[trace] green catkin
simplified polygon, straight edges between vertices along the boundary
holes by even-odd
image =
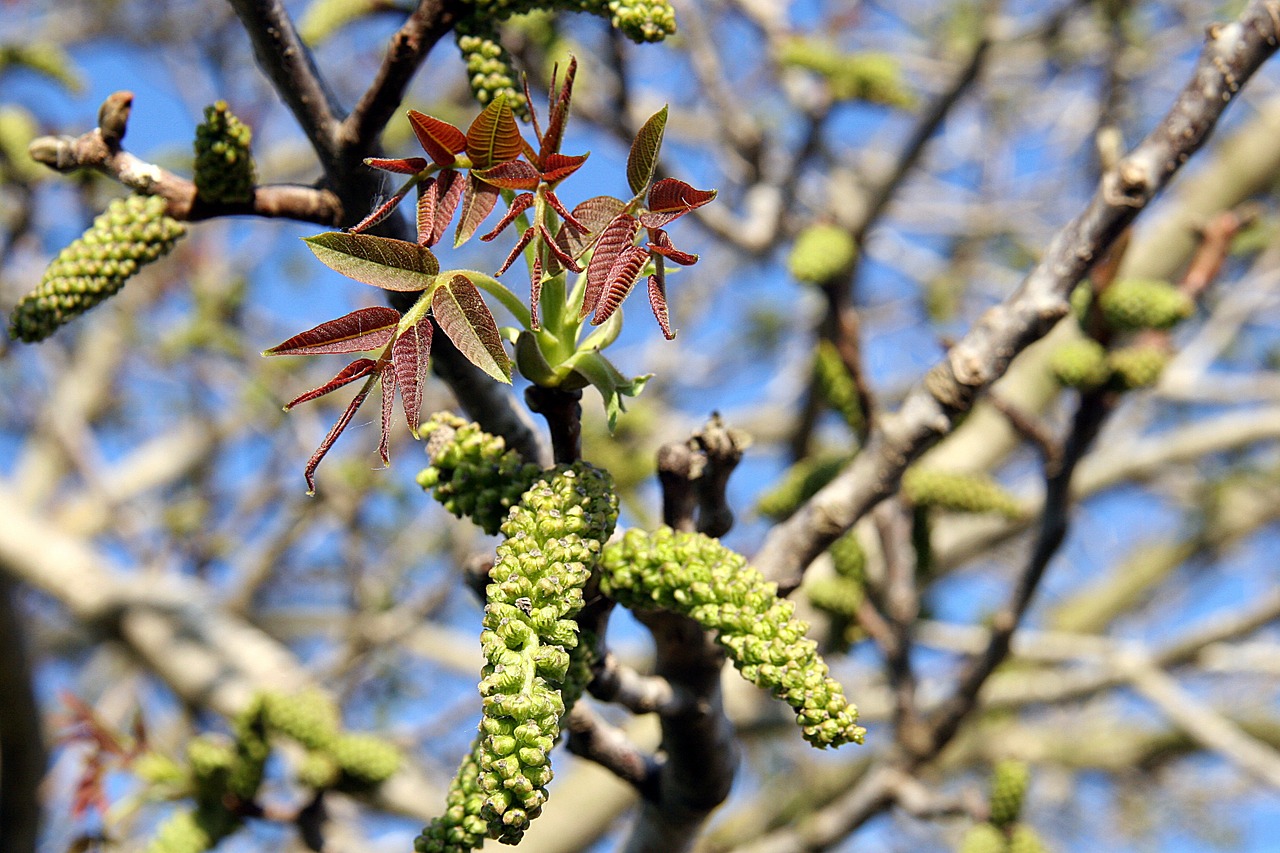
[[[984,823],[976,824],[968,829],[962,839],[959,848],[959,853],[1008,853],[1008,840],[1002,831],[990,823]]]
[[[1152,386],[1157,382],[1169,359],[1169,354],[1162,347],[1145,344],[1136,344],[1115,350],[1109,352],[1107,361],[1112,373],[1112,380],[1121,390],[1134,390]]]
[[[677,532],[665,527],[653,533],[631,530],[621,540],[606,547],[601,557],[601,591],[632,609],[658,608],[689,616],[705,628],[717,632],[717,641],[743,676],[793,707],[805,739],[819,748],[863,741],[864,729],[856,725],[857,709],[848,703],[839,684],[829,677],[827,666],[817,653],[816,644],[804,635],[808,625],[794,617],[794,603],[778,597],[775,584],[769,583],[739,555],[703,534]]]
[[[418,484],[457,517],[470,519],[488,534],[496,534],[511,508],[543,472],[537,465],[523,462],[518,453],[507,449],[502,438],[483,432],[480,427],[449,413],[436,413],[418,432],[428,439],[427,451],[432,463],[417,476]]]
[[[1022,510],[1017,500],[993,479],[987,475],[971,472],[951,472],[913,466],[904,473],[902,480],[902,493],[915,505],[922,508],[936,508],[952,512],[973,513],[996,513],[1012,519],[1020,518]]]
[[[835,571],[834,576],[805,581],[804,588],[812,605],[842,620],[853,621],[864,597],[866,554],[855,531],[850,530],[835,541],[828,549]]]
[[[32,159],[28,152],[29,143],[39,134],[39,126],[35,117],[26,109],[10,105],[0,106],[0,180],[12,180],[20,182],[33,182],[43,177],[48,172],[43,166]]]
[[[849,269],[857,256],[857,245],[848,230],[833,224],[817,224],[804,228],[797,236],[788,258],[788,268],[793,278],[800,282],[819,285],[827,283]]]
[[[1190,316],[1194,311],[1194,304],[1190,297],[1168,282],[1142,279],[1117,280],[1104,289],[1099,297],[1099,307],[1109,326],[1117,330],[1168,329]]]
[[[855,430],[861,429],[864,424],[864,420],[857,388],[834,343],[828,340],[821,340],[818,345],[815,353],[814,376],[818,391],[831,407],[842,416],[848,425]]]
[[[501,95],[505,96],[507,105],[520,117],[528,117],[527,104],[512,57],[502,44],[495,29],[475,18],[470,18],[460,25],[455,34],[458,47],[466,64],[467,78],[473,95],[480,104],[486,105]]]
[[[849,53],[841,51],[829,42],[819,39],[801,37],[789,40],[783,46],[779,61],[784,65],[801,68],[814,72],[826,80],[832,99],[839,101],[856,100],[888,106],[906,108],[914,105],[916,99],[904,82],[900,66],[895,58],[888,54],[871,52]]]
[[[579,462],[543,473],[530,487],[500,527],[505,540],[498,547],[488,587],[481,643],[486,660],[480,684],[483,715],[478,739],[454,781],[445,814],[426,827],[415,843],[421,853],[473,849],[487,837],[515,844],[547,799],[546,786],[553,777],[548,756],[559,734],[559,722],[567,707],[565,693],[580,692],[584,678],[580,670],[570,671],[579,639],[573,618],[583,605],[583,588],[617,518],[617,499],[608,474]]]
[[[356,20],[388,5],[384,0],[313,0],[307,6],[297,25],[299,34],[308,45],[315,46],[326,40],[342,28]]]
[[[146,853],[203,853],[213,848],[221,839],[235,831],[240,822],[223,810],[208,806],[192,810],[183,810],[174,814],[162,825],[146,849]]]
[[[296,768],[296,777],[298,782],[307,787],[319,790],[331,788],[337,783],[342,771],[334,757],[327,752],[321,751],[308,751]]]
[[[22,43],[13,43],[0,45],[0,75],[10,68],[24,68],[44,76],[61,84],[64,88],[76,93],[83,89],[83,83],[69,54],[60,46],[52,42]]]
[[[852,458],[846,454],[829,454],[806,458],[791,466],[776,485],[758,498],[757,509],[762,515],[775,520],[782,520],[793,514],[801,505],[832,480]]]
[[[89,310],[120,290],[124,283],[143,266],[166,254],[185,232],[183,224],[166,215],[166,202],[162,197],[134,195],[113,201],[85,233],[60,252],[47,269],[40,284],[19,302],[10,316],[10,332],[14,338],[28,342],[37,342],[51,335],[56,329]]]
[[[265,723],[273,732],[285,735],[311,750],[328,750],[338,737],[340,730],[340,714],[337,705],[321,691],[312,689],[289,695],[274,693],[263,694],[260,700]]]
[[[1030,826],[1020,823],[1011,830],[1008,847],[1008,853],[1046,853],[1047,849],[1037,832]]]
[[[250,149],[253,131],[232,113],[224,100],[205,108],[203,122],[197,127],[194,145],[195,154],[194,181],[199,199],[212,203],[244,203],[252,200],[256,183],[256,169]]]
[[[344,733],[335,738],[329,749],[329,753],[342,774],[342,780],[348,787],[365,788],[375,786],[389,779],[399,768],[401,761],[400,751],[388,740],[369,734],[354,734]]]
[[[1008,827],[1017,821],[1020,813],[1030,777],[1029,767],[1025,762],[1008,758],[997,763],[993,769],[991,780],[990,807],[990,822],[997,827]]]
[[[1101,343],[1090,338],[1085,338],[1065,343],[1051,354],[1049,365],[1050,370],[1059,383],[1065,386],[1086,391],[1101,387],[1111,378],[1111,368],[1108,363],[1106,350]]]

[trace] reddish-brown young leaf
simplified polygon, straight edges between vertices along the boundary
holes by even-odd
[[[496,322],[475,285],[465,275],[455,274],[449,282],[435,291],[431,307],[437,323],[464,356],[482,370],[500,381],[510,383],[510,361],[502,345]]]
[[[581,272],[582,268],[574,258],[557,245],[544,223],[539,223],[538,227],[540,236],[552,254],[561,265],[571,271],[577,273]]]
[[[540,125],[538,115],[531,94],[527,75],[521,74],[521,80],[522,86],[530,121],[533,127],[535,137],[536,141],[541,142],[543,135]],[[526,155],[531,162],[538,162],[537,152],[532,152],[532,157],[530,154],[531,149],[526,151]]]
[[[285,405],[284,410],[290,410],[296,406],[332,392],[356,380],[367,376],[371,374],[376,365],[374,359],[362,358],[354,361],[348,365],[333,378],[324,384],[299,396]]]
[[[380,390],[382,395],[381,404],[381,423],[379,447],[379,454],[384,466],[389,466],[389,436],[393,414],[396,385],[396,372],[392,363],[384,361],[379,373]]]
[[[474,169],[484,169],[496,164],[517,159],[522,152],[522,140],[514,114],[508,104],[505,93],[499,93],[472,122],[466,134],[466,152]]]
[[[683,215],[708,203],[716,197],[717,190],[698,190],[685,182],[674,178],[668,178],[655,183],[650,190],[648,197],[648,212],[640,216],[641,223],[648,228],[661,228]]]
[[[460,172],[447,168],[420,186],[418,202],[418,241],[420,245],[431,247],[439,242],[451,220],[461,198],[465,184],[465,180]]]
[[[616,216],[602,231],[596,243],[595,251],[587,267],[587,282],[580,317],[586,317],[594,311],[610,280],[610,272],[616,260],[629,248],[633,246],[634,239],[639,229],[639,222],[628,214],[623,213]]]
[[[337,421],[326,435],[317,449],[309,459],[304,470],[304,475],[308,488],[307,493],[313,496],[315,492],[315,472],[324,457],[348,425],[371,391],[375,377],[370,375],[375,364],[371,361],[365,374],[369,377]]]
[[[525,229],[517,243],[513,248],[498,271],[495,273],[495,277],[499,277],[503,275],[515,261],[534,236],[535,231],[533,225]]]
[[[649,229],[650,242],[648,246],[650,251],[683,266],[689,266],[695,264],[698,260],[698,255],[689,253],[676,249],[672,244],[668,234],[663,229]]]
[[[652,179],[658,160],[668,116],[668,107],[664,105],[662,109],[651,116],[638,131],[632,143],[629,153],[626,170],[628,181],[633,194],[638,195],[644,192]]]
[[[301,333],[263,352],[263,356],[290,355],[304,355],[363,352],[383,346],[391,340],[400,319],[400,313],[388,307],[374,306],[356,310],[342,317],[328,321]]]
[[[428,167],[428,162],[425,158],[414,157],[397,159],[369,158],[364,159],[365,165],[377,169],[399,174],[415,174]]]
[[[405,197],[411,184],[407,184],[394,195],[377,207],[363,219],[355,225],[346,230],[352,234],[361,234],[386,219]]]
[[[668,312],[668,307],[664,283],[661,276],[655,273],[648,277],[648,292],[650,304],[655,317],[666,339],[671,340],[675,336],[670,327]]]
[[[408,116],[413,132],[428,155],[439,165],[445,167],[451,167],[455,160],[454,155],[466,149],[467,137],[461,130],[449,123],[414,110],[408,110]]]
[[[507,212],[493,229],[488,233],[480,237],[481,241],[488,242],[496,238],[521,213],[528,209],[535,202],[535,196],[531,193],[522,193],[514,198]]]
[[[586,233],[587,229],[586,225],[576,218],[563,204],[553,190],[545,190],[545,197],[550,205],[563,220],[566,223],[581,233]]]
[[[542,165],[546,163],[550,155],[559,151],[569,113],[573,85],[577,67],[576,57],[571,56],[564,80],[557,94],[555,90],[555,76],[553,72],[552,89],[550,93],[548,126],[545,134],[541,138],[538,162]]]
[[[496,206],[499,196],[499,190],[472,174],[468,174],[461,202],[461,210],[454,240],[454,248],[460,246],[473,236],[481,223],[486,219]]]
[[[591,325],[598,325],[609,319],[629,294],[638,279],[641,270],[648,259],[649,253],[644,247],[630,246],[618,256],[609,272],[607,282],[607,290],[600,299]]]
[[[530,164],[521,160],[513,160],[500,163],[485,169],[473,169],[472,174],[501,189],[520,190],[533,190],[540,181],[540,176],[537,170]]]
[[[589,157],[589,152],[581,155],[566,155],[554,152],[548,154],[541,166],[541,172],[542,178],[546,183],[554,185],[576,172]]]
[[[410,292],[424,290],[431,286],[439,269],[439,264],[430,250],[415,243],[370,235],[329,232],[304,239],[309,248],[321,262],[338,272],[355,280],[391,291]]]
[[[540,328],[539,313],[539,306],[542,283],[542,275],[543,269],[541,255],[536,255],[530,270],[530,310],[531,316],[530,325],[532,330],[537,332]]]
[[[397,337],[392,347],[392,363],[395,373],[395,383],[400,392],[407,424],[416,438],[418,433],[422,404],[423,387],[426,381],[432,340],[433,328],[430,317],[426,316]]]
[[[622,201],[609,196],[598,196],[587,200],[575,206],[573,213],[574,218],[585,227],[585,234],[570,226],[562,224],[556,234],[555,242],[558,247],[575,259],[579,259],[596,240],[601,232],[626,206]],[[551,275],[558,274],[559,268],[553,263],[548,271]]]

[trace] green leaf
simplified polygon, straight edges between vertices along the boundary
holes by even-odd
[[[521,331],[516,340],[515,350],[516,356],[515,361],[521,375],[532,383],[544,387],[556,387],[560,380],[540,349],[535,335],[529,331]]]
[[[439,264],[430,250],[417,244],[374,235],[329,232],[303,239],[318,259],[328,267],[357,281],[392,291],[411,292],[424,290],[431,286],[439,269]]]
[[[468,360],[492,377],[507,384],[511,383],[511,362],[502,345],[502,340],[492,314],[475,285],[464,274],[455,274],[450,280],[435,291],[432,302],[433,314],[440,327]]]
[[[615,429],[618,416],[625,410],[621,396],[637,397],[653,374],[647,374],[629,379],[619,372],[616,367],[597,351],[585,355],[576,362],[575,371],[596,387],[603,399],[610,431]]]
[[[630,188],[634,194],[639,195],[647,189],[655,171],[663,138],[668,115],[668,107],[664,106],[661,110],[652,115],[638,131],[630,149],[627,165],[627,176]]]
[[[500,93],[476,118],[469,127],[466,136],[466,151],[474,169],[484,169],[496,164],[517,159],[522,151],[522,140],[514,114],[508,105],[505,93]]]

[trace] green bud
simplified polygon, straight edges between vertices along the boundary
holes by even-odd
[[[1156,383],[1169,359],[1168,353],[1161,347],[1144,344],[1137,344],[1111,351],[1108,356],[1108,363],[1113,374],[1113,380],[1122,390],[1134,390],[1149,387]]]
[[[1099,301],[1099,306],[1108,324],[1118,330],[1166,329],[1191,316],[1195,307],[1189,296],[1167,282],[1138,279],[1116,281],[1102,291]]]
[[[819,224],[807,227],[798,234],[788,259],[788,267],[792,277],[801,282],[822,285],[832,280],[848,270],[857,256],[857,246],[848,230],[832,224]]]
[[[1051,355],[1049,367],[1055,378],[1064,386],[1084,390],[1091,390],[1099,387],[1107,382],[1111,374],[1111,369],[1107,361],[1107,352],[1099,342],[1090,338],[1085,338],[1066,343],[1056,349]]]

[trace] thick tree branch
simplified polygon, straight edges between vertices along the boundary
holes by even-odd
[[[27,632],[23,631],[15,598],[19,587],[6,575],[0,572],[0,696],[5,697],[0,704],[0,838],[4,839],[6,853],[36,853],[40,820],[39,787],[44,775],[46,760],[40,714],[34,691],[32,667],[28,655]]]
[[[865,450],[836,479],[769,535],[756,561],[766,576],[788,590],[797,586],[807,565],[869,510],[895,490],[904,469],[951,430],[956,420],[971,409],[979,394],[1004,373],[1013,357],[1042,336],[1066,313],[1068,293],[1125,228],[1208,137],[1220,115],[1244,83],[1276,49],[1278,4],[1272,0],[1253,0],[1235,23],[1212,27],[1192,78],[1160,125],[1103,177],[1091,204],[1054,238],[1041,261],[1012,295],[986,313],[909,394],[900,410],[879,420]]]

